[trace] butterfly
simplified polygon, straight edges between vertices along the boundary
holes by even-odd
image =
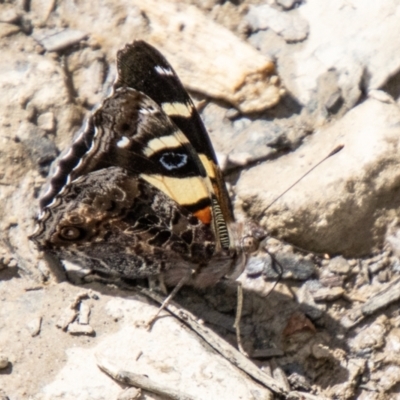
[[[88,119],[83,129],[77,134],[69,147],[56,159],[44,190],[39,200],[40,210],[37,220],[37,229],[31,237],[39,249],[100,274],[134,279],[161,276],[166,285],[173,286],[181,283],[201,287],[213,285],[223,278],[235,279],[243,270],[247,254],[254,245],[252,240],[253,234],[247,234],[243,225],[235,223],[230,199],[209,136],[193,103],[174,70],[160,52],[144,41],[133,41],[117,53],[117,76],[110,94]]]

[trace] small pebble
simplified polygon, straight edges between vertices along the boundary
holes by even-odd
[[[322,344],[314,344],[311,348],[312,355],[317,359],[324,359],[333,358],[331,354],[331,352],[327,346],[323,346]]]
[[[342,256],[338,256],[331,259],[328,266],[329,270],[334,273],[341,275],[348,275],[350,271],[350,266],[346,259],[345,260]]]
[[[117,400],[135,400],[140,398],[142,394],[141,391],[141,389],[132,387],[124,390],[118,395]]]
[[[342,296],[345,292],[343,288],[339,287],[335,287],[331,288],[322,288],[312,292],[312,295],[315,301],[332,301]]]
[[[0,369],[4,369],[8,367],[9,363],[9,361],[8,357],[3,354],[0,353]]]
[[[68,330],[67,330],[70,334],[74,334],[79,335],[79,334],[90,335],[88,336],[94,335],[95,332],[93,328],[89,325],[82,325],[75,322],[68,325]]]
[[[319,280],[322,285],[329,288],[336,287],[342,287],[344,283],[344,281],[343,277],[332,273],[328,271],[324,270],[321,274]]]
[[[55,127],[55,125],[54,114],[51,112],[47,112],[42,114],[38,117],[37,122],[38,127],[46,131],[46,132],[50,132],[54,131]]]
[[[225,115],[226,118],[232,120],[236,118],[240,115],[240,112],[235,108],[231,108],[229,109],[228,109]]]
[[[69,324],[73,321],[74,321],[78,314],[79,313],[75,310],[70,308],[66,308],[68,309],[65,309],[62,315],[56,324],[57,327],[63,330],[66,330]]]
[[[386,352],[388,352],[392,354],[395,353],[397,357],[400,353],[400,329],[398,328],[393,328],[386,337],[386,349],[385,347]]]
[[[90,307],[87,303],[81,302],[79,310],[78,323],[82,325],[85,325],[89,324]]]
[[[29,331],[32,337],[34,337],[38,335],[40,333],[41,327],[42,318],[41,317],[37,317],[35,318],[34,318],[30,321],[27,324],[28,331]]]
[[[247,165],[252,158],[252,155],[248,152],[237,152],[235,153],[229,154],[228,158],[230,163],[231,163],[237,166],[243,166]]]

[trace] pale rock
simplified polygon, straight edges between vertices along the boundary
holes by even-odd
[[[86,324],[87,325],[80,324],[76,322],[74,322],[69,324],[67,329],[68,333],[75,335],[87,335],[91,336],[95,334],[94,330],[91,326]]]
[[[0,38],[4,38],[12,35],[20,31],[20,30],[19,26],[13,24],[7,23],[0,23]]]
[[[55,52],[63,50],[76,44],[87,37],[88,33],[77,30],[67,29],[59,31],[49,30],[45,30],[41,31],[37,30],[33,36],[47,51],[51,52]]]
[[[394,365],[388,365],[384,370],[380,379],[379,378],[378,386],[379,390],[386,391],[388,391],[394,386],[400,382],[400,366]]]
[[[317,82],[316,78],[334,67],[339,75],[338,81],[347,109],[351,108],[358,100],[361,95],[360,84],[366,85],[365,90],[377,89],[400,70],[400,54],[398,50],[398,38],[400,34],[400,26],[398,22],[398,5],[397,1],[375,2],[366,2],[362,0],[355,0],[350,4],[345,1],[331,2],[322,2],[318,0],[311,0],[303,3],[296,11],[309,23],[309,35],[303,46],[296,48],[285,62],[280,64],[280,72],[285,86],[292,95],[303,105],[307,104],[314,99]],[[362,78],[366,72],[368,76],[368,81]]]
[[[349,342],[352,351],[357,352],[368,349],[378,349],[384,347],[385,341],[386,329],[384,325],[378,322],[376,322],[371,325],[367,326],[363,329],[352,339]]]
[[[47,132],[52,132],[55,128],[55,123],[54,114],[51,112],[47,112],[40,115],[37,120],[37,124],[40,129],[42,129]]]
[[[400,353],[400,329],[398,328],[393,328],[386,337],[386,346],[385,351],[390,355],[394,354],[395,357],[398,357]]]
[[[46,21],[54,8],[54,0],[31,0],[29,5],[30,7],[30,12],[38,18],[38,20],[42,23]]]
[[[345,292],[343,288],[337,287],[333,287],[335,288],[322,288],[312,292],[313,297],[315,301],[332,301],[342,296]]]
[[[116,2],[109,0],[102,3],[100,10],[87,3],[78,3],[68,0],[60,4],[60,11],[70,27],[80,31],[84,31],[96,38],[107,54],[113,54],[119,48],[134,38],[139,39],[145,36],[146,40],[160,49],[174,67],[184,85],[192,91],[199,92],[213,98],[221,99],[233,105],[245,113],[261,111],[272,107],[278,103],[282,95],[280,81],[274,78],[275,66],[271,60],[255,50],[252,46],[238,38],[234,33],[214,22],[198,9],[180,2],[158,2],[154,0],[127,2],[122,1]],[[214,45],[205,45],[210,39]],[[75,18],[78,13],[81,18]],[[148,28],[151,24],[150,35]],[[168,38],[164,33],[168,31]]]
[[[140,399],[142,392],[141,394],[141,389],[140,389],[132,387],[124,390],[119,394],[117,400],[133,400]]]
[[[295,42],[304,40],[307,36],[309,32],[309,27],[307,21],[297,15],[282,12],[273,8],[268,5],[262,5],[260,6],[251,6],[249,12],[246,17],[247,21],[253,32],[254,31],[270,29],[272,30],[281,36],[288,42]]]
[[[236,192],[254,219],[258,220],[262,217],[261,212],[276,198],[328,153],[339,144],[344,144],[344,149],[327,160],[282,197],[267,210],[261,223],[270,231],[302,248],[321,253],[340,254],[353,256],[367,254],[382,245],[386,228],[396,216],[400,218],[398,186],[400,179],[400,171],[398,167],[398,154],[400,150],[400,111],[397,106],[370,99],[349,112],[339,121],[318,131],[296,151],[274,160],[254,167],[242,173],[236,187]]]
[[[87,303],[83,302],[81,302],[79,306],[79,310],[78,323],[82,325],[88,325],[89,323],[89,317],[91,308],[90,307]]]
[[[39,316],[32,319],[27,323],[27,328],[29,332],[32,337],[37,336],[40,332],[42,320],[43,319]]]
[[[0,354],[0,370],[3,369],[7,368],[9,364],[9,359],[5,354],[1,353]]]
[[[6,23],[10,24],[17,23],[20,18],[21,18],[21,14],[18,9],[18,8],[14,6],[11,4],[6,3],[2,3],[0,7],[0,22],[2,23]]]
[[[90,108],[101,102],[106,95],[110,88],[106,85],[103,89],[103,84],[105,83],[107,66],[105,62],[105,56],[100,50],[94,51],[88,47],[82,50],[72,53],[68,60],[69,71],[71,72],[74,86],[83,104],[87,104]],[[115,78],[115,73],[113,70],[113,74]]]

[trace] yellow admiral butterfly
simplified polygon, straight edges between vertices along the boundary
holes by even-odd
[[[37,230],[31,237],[40,249],[98,273],[136,279],[161,275],[167,285],[188,284],[200,287],[212,285],[224,277],[236,278],[242,271],[246,252],[241,243],[242,233],[238,233],[224,180],[208,135],[194,105],[170,64],[155,48],[142,41],[136,41],[118,52],[117,57],[118,74],[111,94],[89,118],[84,129],[77,134],[71,145],[58,158],[54,164],[47,185],[41,198]]]

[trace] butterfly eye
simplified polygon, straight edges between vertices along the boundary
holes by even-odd
[[[71,241],[80,239],[84,237],[85,233],[83,229],[75,227],[70,226],[66,226],[61,229],[60,234],[61,238],[65,240]]]
[[[242,240],[242,246],[243,250],[247,253],[251,253],[255,252],[258,248],[259,244],[259,241],[255,238],[251,236],[244,236]]]

